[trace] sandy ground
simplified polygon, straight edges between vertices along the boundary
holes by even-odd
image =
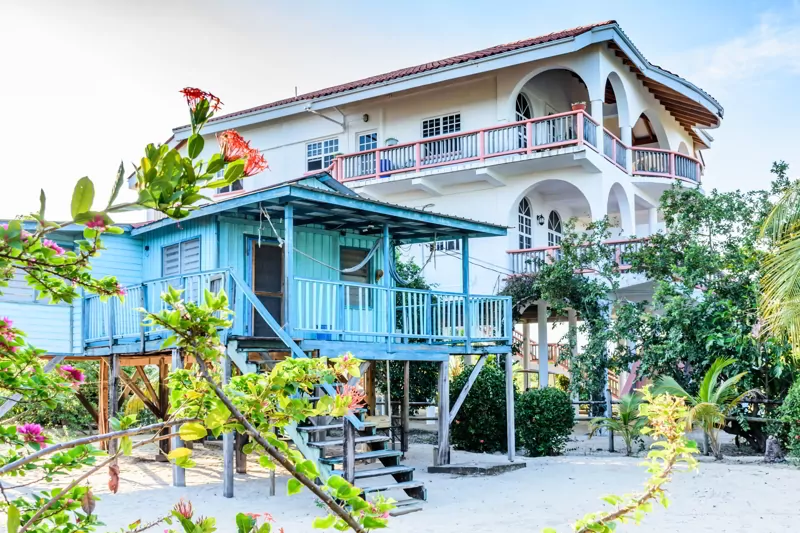
[[[468,478],[426,473],[433,454],[432,445],[414,444],[405,463],[418,467],[414,477],[426,481],[429,498],[423,511],[391,519],[390,531],[422,533],[430,532],[443,533],[471,531],[536,532],[545,527],[554,527],[561,531],[571,531],[568,524],[585,513],[603,508],[600,495],[636,491],[647,477],[637,459],[596,450],[600,441],[580,439],[570,447],[570,455],[555,458],[519,459],[527,463],[527,468],[498,476]],[[271,513],[287,533],[310,532],[313,517],[323,514],[308,491],[293,497],[286,496],[286,476],[278,475],[276,496],[270,497],[268,474],[252,462],[247,475],[235,475],[235,499],[222,498],[221,460],[219,448],[199,446],[196,452],[198,466],[186,473],[187,487],[171,487],[171,467],[144,456],[123,459],[120,491],[117,495],[108,494],[105,474],[93,476],[90,481],[100,497],[96,511],[109,530],[117,530],[139,518],[147,520],[165,513],[180,498],[191,499],[198,514],[217,517],[220,532],[235,532],[233,519],[237,512]],[[667,532],[792,532],[800,519],[800,470],[786,466],[765,466],[752,459],[717,463],[703,461],[698,472],[678,474],[670,488],[672,505],[668,511],[659,508],[646,518],[642,526],[620,526],[620,531]],[[452,462],[505,461],[504,456],[471,454],[454,451]]]

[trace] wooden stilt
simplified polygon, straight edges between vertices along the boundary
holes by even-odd
[[[120,362],[118,354],[111,354],[108,360],[108,409],[107,418],[109,421],[117,415],[118,409],[120,373]],[[113,455],[117,450],[118,442],[115,438],[109,441],[108,449],[109,455]],[[107,427],[110,427],[110,423]]]
[[[161,358],[158,362],[159,371],[158,400],[159,413],[157,416],[162,420],[166,419],[169,408],[169,393],[167,384],[169,368],[165,358]],[[166,460],[166,456],[170,451],[170,439],[165,439],[159,442],[160,450]]]
[[[507,434],[508,460],[513,462],[515,458],[515,417],[514,394],[513,367],[513,354],[509,353],[505,355],[506,400]],[[547,351],[542,352],[540,347],[540,361],[547,358]]]
[[[99,363],[98,396],[98,406],[97,410],[98,416],[98,433],[102,434],[108,432],[108,420],[109,416],[108,401],[109,392],[108,383],[108,377],[109,369],[107,359],[100,359]],[[103,450],[108,450],[107,441],[102,441],[100,445]]]
[[[404,361],[404,390],[402,402],[402,429],[401,450],[404,454],[408,451],[409,447],[410,412],[410,361]]]
[[[228,432],[223,434],[223,496],[226,498],[233,498],[234,494],[234,432]],[[222,384],[225,385],[229,383],[232,375],[232,363],[229,357],[224,354],[222,365]]]
[[[180,487],[185,487],[185,469],[173,464],[172,468],[173,478],[173,486]],[[176,349],[172,351],[172,369],[175,370],[182,368],[183,364],[182,357],[180,351]],[[178,435],[179,431],[179,426],[173,426],[172,433],[172,448],[175,449],[182,447],[182,442]]]
[[[343,422],[343,453],[342,474],[345,480],[351,483],[354,483],[355,477],[355,441],[356,435],[355,428],[350,420],[344,417]]]
[[[235,461],[236,473],[243,474],[247,474],[247,457],[243,450],[244,446],[249,442],[249,436],[246,434],[242,434],[237,432],[235,436]]]
[[[374,416],[377,414],[376,409],[375,371],[374,362],[368,361],[367,371],[364,375],[365,390],[367,406],[370,415]]]
[[[450,411],[449,392],[449,361],[440,362],[438,390],[439,395],[438,416],[438,450],[436,460],[436,466],[450,464],[449,429],[449,415]]]
[[[97,410],[80,390],[75,391],[76,397],[82,405],[89,413],[97,424],[98,420],[98,412]]]

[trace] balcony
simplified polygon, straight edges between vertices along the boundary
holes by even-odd
[[[602,129],[584,110],[561,113],[493,127],[430,138],[414,142],[374,149],[336,157],[327,171],[340,182],[378,183],[383,179],[406,175],[411,177],[423,174],[428,170],[462,166],[472,162],[476,168],[487,162],[502,162],[502,158],[514,157],[513,161],[562,155],[565,148],[581,149],[586,147],[598,153],[598,135],[602,134],[602,155],[621,172],[636,176],[686,180],[699,184],[703,167],[699,160],[682,153],[658,149],[627,146],[607,129]]]
[[[561,250],[559,246],[551,246],[507,251],[510,258],[512,273],[517,274],[534,274],[539,272],[544,265],[553,263],[559,260],[561,256]],[[622,272],[631,269],[631,264],[625,255],[639,250],[647,239],[631,239],[629,240],[613,240],[605,243],[609,248],[610,256]]]

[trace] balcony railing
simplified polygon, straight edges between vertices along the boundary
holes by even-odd
[[[632,148],[633,163],[633,174],[637,175],[685,179],[699,183],[701,174],[701,163],[696,159],[680,153],[665,150],[655,149]]]
[[[558,261],[561,257],[561,246],[552,246],[515,250],[507,250],[511,260],[511,269],[514,274],[534,274],[540,272],[543,266]],[[620,271],[631,269],[629,254],[640,249],[646,239],[633,239],[631,240],[617,240],[605,242],[609,249],[609,256],[617,265]]]
[[[622,170],[627,172],[627,165],[628,149],[619,139],[606,129],[604,129],[604,137],[603,150],[606,158]]]
[[[410,341],[432,343],[489,342],[508,341],[511,335],[511,299],[504,296],[484,296],[380,286],[340,281],[327,281],[299,278],[296,281],[296,320],[292,329],[308,338],[320,340],[370,340],[387,337],[394,342],[406,342]]]
[[[596,150],[598,124],[583,111],[572,111],[493,127],[430,138],[415,142],[385,147],[337,157],[329,170],[341,182],[377,178],[384,178],[395,174],[476,161],[515,154],[525,154],[569,146],[587,145]]]

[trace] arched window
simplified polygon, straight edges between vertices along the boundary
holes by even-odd
[[[527,249],[532,248],[532,212],[530,203],[527,198],[523,198],[520,202],[518,208],[518,220],[519,242],[519,249]]]
[[[551,211],[548,218],[548,246],[559,246],[562,239],[562,223],[560,215],[555,211]]]
[[[533,118],[533,114],[530,102],[526,95],[520,91],[516,98],[515,109],[515,113],[516,121],[520,121],[527,120]]]

